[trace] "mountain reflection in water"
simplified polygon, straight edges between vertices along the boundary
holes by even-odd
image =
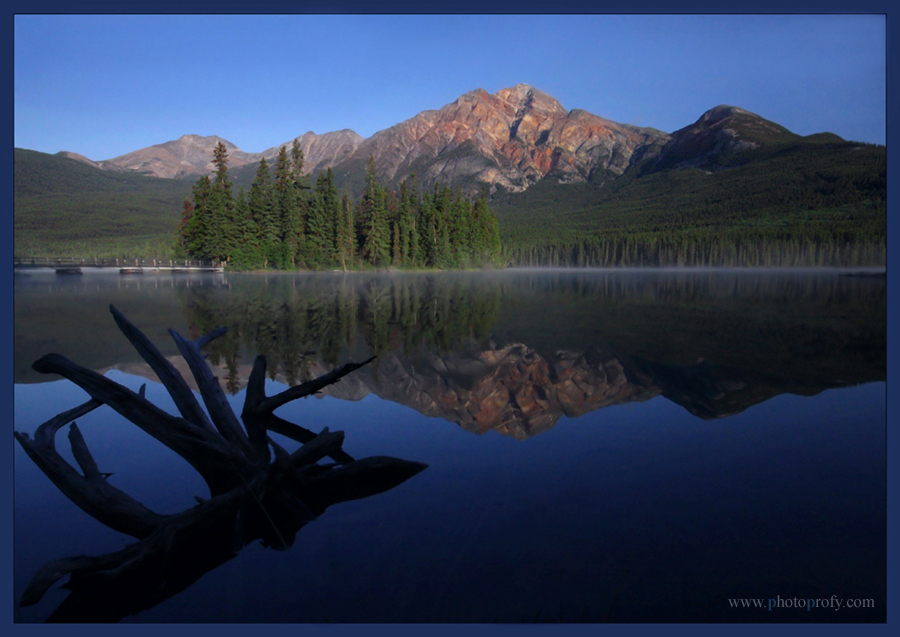
[[[809,395],[831,388],[885,379],[885,279],[832,273],[751,272],[625,273],[520,272],[478,276],[464,275],[232,275],[174,288],[193,336],[227,325],[230,332],[207,347],[209,361],[232,395],[246,385],[254,351],[268,358],[271,378],[292,386],[328,371],[346,359],[377,355],[376,363],[324,392],[341,399],[358,400],[371,393],[482,434],[490,429],[522,439],[551,427],[563,416],[574,417],[606,406],[664,396],[702,419],[731,415],[784,392]],[[94,361],[96,369],[115,368],[152,379],[152,371],[126,351],[111,359]],[[105,330],[93,329],[77,336],[79,347],[97,356],[106,351]],[[30,344],[20,342],[28,336],[17,332],[17,361],[37,358],[42,339]],[[29,322],[23,332],[53,333],[53,329]],[[24,371],[22,380],[37,380],[32,372]]]
[[[378,356],[372,363],[320,392],[315,411],[345,407],[365,419],[385,411],[371,402],[375,397],[478,434],[501,433],[453,445],[482,446],[485,454],[455,461],[454,474],[440,464],[445,452],[427,437],[449,444],[445,430],[396,434],[418,444],[411,456],[432,466],[412,488],[442,492],[449,511],[462,507],[475,518],[455,521],[481,543],[464,550],[448,527],[432,540],[424,530],[438,528],[409,518],[422,551],[410,551],[448,578],[430,615],[409,591],[395,593],[407,604],[395,607],[371,604],[328,613],[327,621],[554,621],[811,621],[812,616],[760,616],[712,608],[722,600],[704,601],[721,577],[716,568],[730,569],[729,594],[787,595],[794,577],[807,577],[805,592],[852,591],[860,580],[873,584],[859,595],[884,592],[877,565],[883,557],[882,469],[865,458],[878,457],[876,422],[851,443],[834,443],[818,452],[799,436],[771,447],[765,437],[777,431],[752,414],[771,412],[786,404],[779,396],[816,396],[826,391],[886,380],[886,279],[837,271],[510,271],[493,273],[389,274],[243,274],[129,277],[89,273],[76,279],[38,273],[16,276],[15,380],[22,386],[54,380],[33,372],[31,362],[54,351],[104,374],[123,373],[156,381],[155,376],[111,326],[107,309],[112,302],[142,326],[169,361],[191,380],[165,330],[170,327],[193,338],[226,325],[230,331],[203,349],[225,392],[237,399],[245,392],[255,354],[266,355],[270,382],[292,386],[318,376],[346,362]],[[534,475],[547,477],[542,464],[564,462],[583,478],[604,468],[567,444],[595,448],[583,434],[547,432],[567,419],[600,422],[588,413],[617,413],[625,405],[641,405],[642,413],[668,414],[661,423],[742,423],[734,441],[758,428],[760,447],[742,474],[711,467],[718,453],[742,466],[746,444],[718,450],[721,432],[706,440],[678,438],[678,444],[647,465],[626,459],[639,450],[600,451],[610,472],[621,463],[621,474],[602,474],[607,485],[559,482],[566,499],[540,500],[552,483],[532,483],[520,471],[516,487],[487,471],[496,460],[498,472],[518,453],[532,458]],[[559,594],[580,599],[573,612],[524,608],[502,595],[495,610],[486,602],[508,576],[506,550],[521,582],[550,577],[565,546],[577,546],[586,564],[607,564],[612,581],[597,584],[595,608],[590,587],[597,577],[577,569]],[[784,500],[793,489],[769,475],[793,465],[825,492],[839,476],[848,492],[833,503],[860,502],[858,512],[845,505],[846,524],[829,536],[838,520],[820,497],[805,481],[806,500]],[[682,605],[662,600],[662,591],[687,575],[660,574],[653,585],[646,576],[676,565],[709,571],[691,580]],[[591,528],[624,555],[644,551],[655,566],[633,567],[619,553],[602,555],[580,528]],[[647,492],[655,473],[687,471],[674,458],[698,459],[680,494],[664,479]],[[724,526],[678,558],[660,553],[683,533],[704,532]],[[517,506],[496,508],[491,523],[482,509],[494,480],[500,480]],[[839,449],[870,444],[831,473],[818,475],[807,466],[832,466]],[[480,599],[464,608],[453,606],[447,589],[451,580]],[[460,551],[450,572],[440,565],[450,554],[424,558],[423,549]],[[840,544],[862,542],[854,551],[823,558],[831,538]],[[782,554],[791,546],[793,562],[772,566],[760,556]],[[526,450],[497,457],[499,438]],[[547,440],[546,457],[516,440]],[[521,517],[534,508],[547,511],[546,523]],[[866,622],[884,616],[883,606],[864,617]],[[659,432],[660,442],[680,435],[668,429]],[[422,596],[431,585],[417,570]],[[593,492],[603,492],[603,505],[587,500]],[[804,422],[796,431],[815,431],[816,422]],[[569,471],[554,463],[554,481]],[[744,588],[737,572],[756,577]],[[684,414],[676,419],[657,398]],[[823,621],[855,621],[846,613]],[[867,405],[859,414],[878,413],[877,405]],[[394,569],[414,568],[401,558]],[[387,437],[392,425],[378,420]],[[708,491],[713,501],[694,500]],[[268,621],[249,614],[245,621]]]

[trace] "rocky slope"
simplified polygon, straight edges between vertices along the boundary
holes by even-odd
[[[109,160],[93,161],[72,153],[61,153],[71,158],[82,160],[104,170],[135,173],[163,178],[177,178],[207,174],[214,172],[213,159],[213,150],[220,141],[225,144],[229,154],[229,167],[237,167],[259,161],[261,155],[243,152],[233,144],[216,136],[184,135],[178,139],[138,150]]]
[[[281,145],[272,148],[260,153],[246,153],[232,143],[217,136],[184,135],[178,139],[135,151],[109,160],[93,161],[76,153],[64,152],[61,155],[87,163],[104,170],[135,173],[163,178],[177,178],[199,176],[213,172],[214,166],[212,162],[214,149],[219,142],[223,142],[228,150],[229,168],[234,169],[258,163],[264,157],[270,164],[278,155]],[[296,138],[304,152],[307,170],[332,166],[347,158],[363,140],[359,135],[349,129],[319,135],[309,132]],[[289,150],[293,140],[284,143]]]
[[[521,191],[548,175],[562,182],[586,181],[598,169],[620,176],[636,159],[658,152],[670,137],[661,131],[618,124],[581,110],[567,111],[556,99],[528,85],[520,84],[492,95],[481,89],[469,92],[437,111],[427,111],[374,135],[363,143],[345,164],[334,167],[337,177],[354,170],[373,155],[380,179],[394,184],[414,173],[426,187],[434,183],[500,186],[510,191]]]
[[[310,131],[296,138],[304,153],[305,163],[304,171],[309,172],[315,170],[323,170],[333,166],[347,159],[363,142],[363,138],[355,132],[349,129],[318,135]],[[294,139],[281,145],[271,148],[261,154],[271,166],[283,145],[290,151]]]

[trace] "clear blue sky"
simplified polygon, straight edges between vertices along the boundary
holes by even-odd
[[[51,153],[67,149],[99,161],[188,134],[219,135],[248,153],[266,150],[311,130],[319,134],[348,127],[365,137],[428,109],[437,109],[476,87],[492,92],[526,82],[556,97],[566,109],[580,108],[608,119],[671,132],[694,122],[703,112],[719,104],[737,105],[802,134],[830,131],[851,140],[885,144],[886,22],[884,15],[666,15],[286,16],[197,16],[17,15],[14,19],[14,146]]]

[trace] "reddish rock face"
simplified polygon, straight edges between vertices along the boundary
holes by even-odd
[[[619,176],[628,167],[636,151],[642,148],[663,145],[670,137],[660,131],[617,124],[581,110],[568,111],[554,98],[528,85],[521,84],[492,95],[481,89],[467,93],[438,111],[427,111],[374,135],[359,146],[355,154],[356,162],[374,156],[381,179],[397,182],[415,172],[420,181],[428,185],[438,181],[449,183],[470,182],[501,186],[511,191],[521,191],[552,172],[559,181],[572,182],[584,181],[599,167]]]

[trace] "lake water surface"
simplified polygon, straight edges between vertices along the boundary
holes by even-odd
[[[35,372],[30,365],[46,353],[56,352],[135,391],[146,383],[146,398],[173,414],[176,408],[152,371],[118,329],[108,308],[114,304],[190,379],[167,328],[194,339],[224,325],[230,330],[203,349],[236,413],[240,413],[255,355],[266,356],[268,396],[349,362],[376,359],[317,395],[281,406],[276,415],[310,430],[344,431],[343,450],[355,458],[387,456],[423,463],[427,468],[382,493],[332,504],[298,528],[290,546],[279,551],[254,541],[209,568],[189,565],[183,553],[170,558],[188,573],[182,586],[122,593],[123,600],[91,603],[90,581],[71,594],[59,581],[35,604],[16,608],[16,621],[369,623],[384,622],[881,622],[886,618],[886,473],[885,457],[886,279],[841,271],[512,271],[478,274],[219,274],[17,273],[15,280],[15,430],[33,436],[39,424],[87,400],[87,394],[68,380]],[[14,591],[18,599],[43,564],[71,556],[111,554],[136,541],[103,525],[68,500],[16,444],[15,453]],[[175,514],[210,496],[206,484],[187,462],[110,409],[103,406],[76,421],[101,472],[111,473],[107,481],[158,513]],[[63,427],[55,438],[58,451],[76,467]],[[291,452],[290,440],[271,435]]]

